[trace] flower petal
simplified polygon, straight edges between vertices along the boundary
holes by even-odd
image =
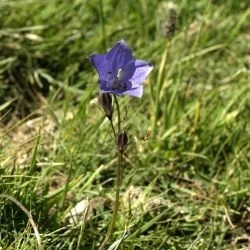
[[[143,87],[141,84],[139,87],[128,90],[123,92],[122,94],[133,96],[141,98],[141,97],[143,93]]]
[[[153,69],[153,65],[145,61],[141,60],[135,60],[135,70],[133,75],[129,80],[131,83],[133,87],[140,86],[152,70]]]
[[[133,60],[135,59],[131,60],[123,67],[122,72],[122,80],[125,81],[129,81],[133,76],[136,69],[135,64],[135,60]]]
[[[96,55],[91,55],[89,58],[92,64],[96,69],[99,75],[99,79],[102,81],[107,81],[108,77],[109,77],[108,72],[109,71],[107,65],[105,58],[105,55],[101,54],[94,54]]]
[[[106,59],[110,67],[111,66],[113,70],[113,71],[117,72],[118,70],[118,69],[122,68],[130,61],[134,59],[131,50],[123,39],[118,42],[115,45],[106,55]]]

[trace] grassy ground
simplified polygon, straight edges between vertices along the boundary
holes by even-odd
[[[250,12],[248,0],[208,1],[175,1],[178,19],[175,35],[170,39],[164,37],[162,32],[167,30],[166,2],[154,0],[125,1],[107,0],[86,1],[82,0],[63,1],[57,0],[0,0],[0,160],[0,249],[38,249],[38,243],[28,217],[31,213],[45,249],[97,249],[105,235],[111,215],[111,205],[115,194],[113,187],[116,155],[108,123],[92,100],[99,94],[96,73],[86,57],[96,52],[103,53],[122,37],[130,44],[136,57],[152,62],[156,66],[145,84],[143,99],[119,97],[123,113],[128,112],[123,125],[128,131],[130,143],[125,155],[124,180],[121,192],[121,204],[115,232],[115,239],[125,238],[119,249],[249,249],[250,243],[250,83],[249,75],[250,63]],[[89,208],[77,217],[70,216],[70,210],[81,200],[83,205],[89,203]]]

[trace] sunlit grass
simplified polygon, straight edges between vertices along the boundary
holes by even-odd
[[[173,38],[167,41],[160,32],[159,23],[162,19],[162,1],[125,1],[103,0],[103,9],[100,4],[101,0],[87,1],[69,1],[49,0],[41,1],[1,0],[0,5],[0,123],[0,193],[12,196],[31,213],[39,231],[44,249],[97,249],[105,234],[111,214],[111,207],[115,192],[112,188],[115,174],[116,155],[109,126],[93,100],[99,92],[96,74],[87,59],[89,55],[106,51],[122,38],[132,47],[136,58],[142,58],[153,63],[155,67],[152,74],[146,82],[142,99],[120,97],[122,108],[127,115],[124,124],[129,134],[130,144],[125,156],[126,162],[119,217],[114,239],[124,239],[119,249],[246,249],[249,244],[249,232],[250,146],[249,142],[250,128],[250,112],[249,58],[250,44],[249,28],[250,14],[247,1],[227,1],[221,4],[214,1],[175,1],[178,15],[177,29]],[[11,201],[0,198],[0,246],[4,249],[38,249],[35,235],[26,214]],[[71,218],[70,210],[83,199],[90,207],[78,217]]]

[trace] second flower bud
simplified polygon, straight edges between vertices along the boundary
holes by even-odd
[[[126,148],[128,141],[128,137],[126,132],[124,131],[122,131],[118,136],[117,140],[117,144],[118,148],[121,153],[124,152],[124,151]]]

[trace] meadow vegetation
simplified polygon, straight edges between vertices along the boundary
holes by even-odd
[[[42,0],[0,0],[0,206],[0,249],[41,249],[41,245],[46,249],[97,249],[105,235],[111,215],[111,209],[115,192],[113,188],[116,160],[116,154],[109,124],[95,102],[99,93],[98,76],[87,58],[93,53],[104,53],[122,38],[132,47],[134,55],[152,63],[154,69],[144,85],[144,93],[141,99],[124,96],[119,97],[124,117],[123,125],[128,132],[129,144],[125,154],[124,179],[121,191],[121,204],[115,230],[115,240],[122,240],[119,249],[249,249],[250,243],[250,75],[250,9],[248,0],[237,1],[233,0],[222,1],[208,0],[193,1],[179,0],[174,1],[178,21],[174,35],[170,38],[165,34],[168,29],[168,2],[157,0],[122,1],[110,0]],[[80,202],[83,209],[78,215],[72,216],[72,210]],[[40,244],[34,228],[38,230],[41,240]]]

